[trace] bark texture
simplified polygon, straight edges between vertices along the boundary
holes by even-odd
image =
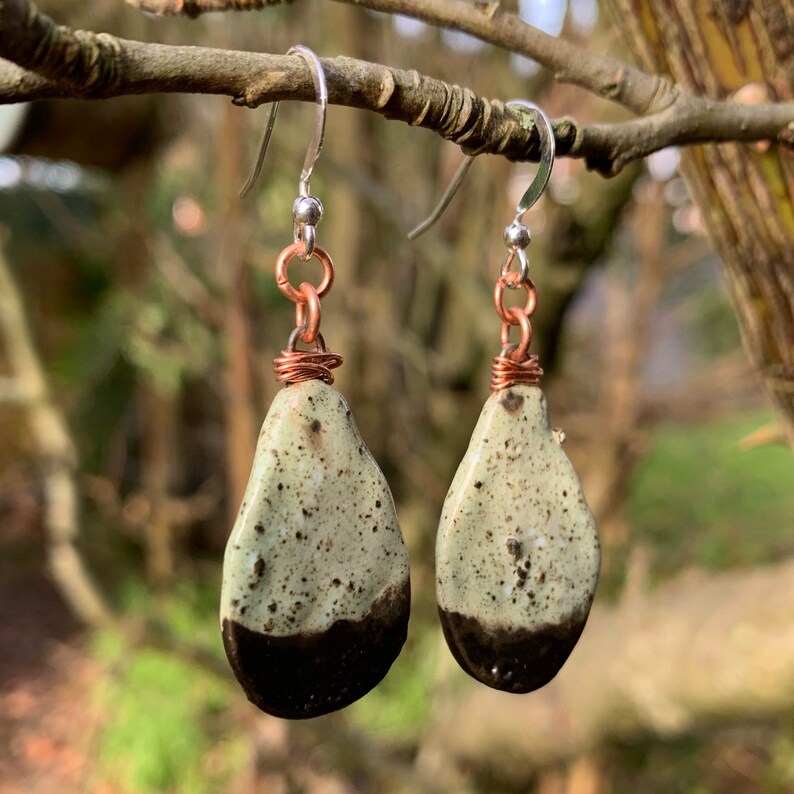
[[[794,446],[794,155],[783,146],[754,147],[731,144],[686,150],[683,155],[683,171],[720,257],[749,357],[760,372],[782,420],[790,443]],[[738,98],[785,101],[794,97],[794,6],[789,2],[706,0],[670,0],[663,4],[646,0],[611,0],[615,19],[642,67],[668,76],[691,92],[719,101],[738,93]],[[794,137],[794,126],[787,129]]]

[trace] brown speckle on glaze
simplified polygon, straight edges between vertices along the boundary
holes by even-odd
[[[501,398],[500,403],[504,410],[511,414],[515,414],[520,411],[525,398],[514,390],[508,389]],[[505,444],[507,445],[510,439],[506,439]]]
[[[455,658],[467,673],[490,686],[512,692],[530,691],[548,682],[564,663],[584,627],[596,587],[601,553],[595,525],[573,468],[553,435],[540,388],[521,385],[493,394],[486,403],[445,501],[436,542],[436,593],[445,636]],[[487,481],[488,488],[477,487]]]
[[[520,541],[510,536],[505,543],[509,556],[515,560],[521,559],[522,554],[522,545]]]

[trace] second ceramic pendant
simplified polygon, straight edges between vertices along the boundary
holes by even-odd
[[[539,136],[540,158],[538,173],[519,203],[512,223],[503,231],[508,253],[494,290],[494,305],[502,321],[500,354],[493,361],[490,397],[486,403],[444,503],[436,544],[436,594],[443,631],[452,654],[465,671],[487,686],[514,693],[528,693],[548,683],[562,667],[582,633],[594,595],[600,566],[600,548],[596,528],[577,477],[549,423],[545,398],[538,385],[543,372],[529,351],[532,335],[530,319],[537,305],[537,293],[529,275],[530,231],[520,220],[545,190],[554,161],[555,133],[546,115],[533,104],[517,99],[507,105],[521,112],[528,111]],[[435,212],[408,235],[414,238],[436,220],[473,161],[466,159]],[[525,306],[504,307],[505,289],[526,292]],[[518,343],[510,343],[510,329],[515,326],[521,331]],[[520,268],[510,269],[517,259]]]
[[[595,525],[573,468],[562,450],[549,423],[545,398],[538,386],[518,385],[494,392],[487,401],[445,501],[437,539],[436,559],[437,599],[443,630],[451,652],[465,671],[484,684],[510,692],[525,693],[543,686],[559,671],[580,636],[592,602],[599,571],[599,545]]]

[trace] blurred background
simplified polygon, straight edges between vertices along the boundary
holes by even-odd
[[[324,338],[346,358],[336,380],[391,486],[412,562],[413,610],[408,644],[382,685],[348,710],[306,723],[288,723],[256,712],[232,679],[221,648],[217,617],[222,552],[249,470],[259,426],[277,389],[270,366],[293,326],[293,306],[277,291],[272,273],[275,256],[292,238],[291,206],[314,118],[311,106],[284,102],[261,183],[243,203],[238,200],[267,112],[236,108],[222,97],[158,96],[0,107],[0,696],[0,791],[50,794],[444,792],[767,794],[794,791],[794,460],[747,358],[703,222],[678,171],[679,151],[666,150],[606,181],[572,160],[558,160],[547,193],[526,218],[532,230],[531,261],[541,303],[532,323],[554,426],[560,426],[600,528],[605,558],[595,609],[581,642],[556,682],[524,698],[496,693],[469,680],[448,654],[437,623],[433,590],[433,547],[440,506],[488,391],[490,359],[499,349],[499,323],[490,296],[504,253],[501,233],[535,168],[484,155],[435,229],[411,244],[404,234],[431,209],[460,161],[460,151],[429,132],[349,109],[329,107],[325,146],[311,185],[326,207],[317,238],[337,263],[337,283],[323,305]],[[624,117],[576,88],[555,85],[531,63],[465,36],[333,3],[298,4],[246,15],[209,15],[197,21],[150,19],[116,0],[46,0],[41,9],[68,25],[152,41],[278,52],[302,42],[323,55],[343,54],[417,70],[501,99],[527,96],[554,118],[570,113],[583,123]],[[611,20],[596,0],[546,0],[520,5],[527,22],[595,49],[625,56]],[[312,265],[295,265],[295,283],[313,275]]]

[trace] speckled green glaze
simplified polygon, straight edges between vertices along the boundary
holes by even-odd
[[[537,386],[520,385],[492,394],[486,403],[444,503],[436,545],[437,600],[445,636],[453,654],[465,671],[488,686],[512,692],[528,692],[545,684],[559,671],[583,630],[597,584],[600,561],[600,548],[596,528],[578,479],[549,424],[545,397]]]
[[[225,552],[221,604],[221,622],[225,647],[234,672],[251,701],[267,712],[289,718],[310,717],[340,708],[365,694],[382,679],[399,652],[406,635],[410,595],[408,559],[389,490],[382,473],[360,437],[345,399],[333,388],[318,380],[288,386],[277,395],[262,426],[251,476]]]

